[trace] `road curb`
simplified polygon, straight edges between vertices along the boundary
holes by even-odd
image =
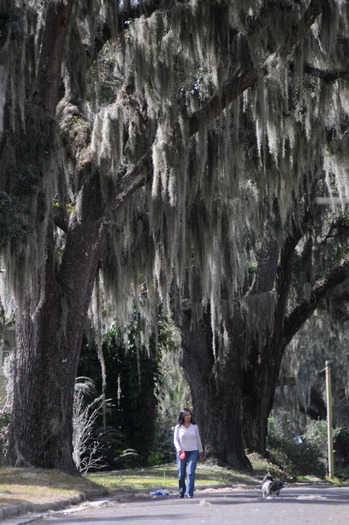
[[[70,498],[48,503],[32,503],[28,502],[14,505],[8,505],[0,508],[0,522],[5,520],[8,525],[14,524],[18,525],[31,522],[45,514],[51,511],[56,511],[77,505],[85,501],[93,500],[94,499],[105,496],[110,496],[110,491],[107,489],[98,489],[96,490],[88,490]]]
[[[152,498],[147,490],[123,493],[116,493],[108,489],[90,489],[70,498],[49,503],[34,503],[28,502],[19,504],[0,507],[0,521],[6,521],[6,525],[22,525],[41,518],[48,513],[66,509],[70,507],[76,506],[84,502],[92,501],[107,496],[112,499],[121,502],[128,502]],[[225,488],[230,485],[225,484],[220,485],[198,485],[195,489],[199,492],[204,489],[221,488]],[[176,497],[176,494],[170,494],[170,497]]]

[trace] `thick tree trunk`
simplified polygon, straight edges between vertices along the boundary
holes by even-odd
[[[285,345],[283,328],[285,312],[285,303],[289,286],[289,272],[285,271],[283,276],[284,280],[282,284],[284,292],[279,294],[274,310],[270,313],[272,321],[270,327],[265,327],[264,338],[262,329],[258,334],[259,340],[253,340],[246,354],[245,365],[243,373],[243,428],[245,445],[248,450],[257,452],[264,456],[266,455],[266,442],[268,426],[268,418],[273,406],[275,390],[277,386]]]
[[[77,361],[79,356],[77,349],[76,333],[81,332],[81,327],[73,323],[65,323],[61,303],[62,295],[52,289],[51,297],[44,301],[37,314],[34,326],[31,320],[31,306],[16,317],[17,344],[15,359],[15,385],[7,464],[14,466],[32,466],[46,468],[56,468],[69,473],[75,472],[72,456],[72,408]]]
[[[279,374],[284,347],[283,342],[283,323],[287,298],[290,284],[290,264],[292,249],[281,252],[282,270],[278,267],[279,253],[279,245],[272,228],[267,224],[265,229],[262,246],[258,258],[258,266],[254,282],[248,295],[243,299],[244,307],[243,322],[246,327],[245,354],[245,363],[243,377],[243,429],[245,445],[248,450],[258,452],[264,456],[266,455],[266,441],[269,415],[272,407]],[[277,276],[277,290],[274,289]]]
[[[245,312],[244,322],[250,327],[254,324],[259,328],[252,337],[250,328],[245,332],[250,335],[250,341],[245,342],[249,348],[244,369],[243,384],[243,425],[246,449],[258,452],[264,456],[266,455],[266,443],[268,427],[268,418],[273,406],[274,397],[280,371],[282,359],[286,344],[284,326],[287,302],[292,278],[292,261],[295,248],[303,234],[301,229],[296,228],[292,235],[286,240],[281,251],[272,228],[266,225],[263,241],[258,260],[258,267],[255,280],[250,292],[245,298],[250,306]],[[306,227],[309,216],[305,213],[303,227]],[[253,321],[247,317],[254,315]]]
[[[270,344],[266,349],[269,355],[267,359],[262,363],[253,365],[250,361],[248,368],[244,371],[243,378],[243,430],[245,445],[247,450],[257,452],[264,456],[266,455],[266,442],[268,426],[268,419],[271,412],[281,364],[282,352],[278,346],[273,348]]]
[[[206,459],[222,466],[228,466],[244,470],[251,470],[251,466],[245,454],[242,436],[241,373],[240,357],[238,349],[231,340],[229,346],[220,347],[218,340],[214,350],[209,309],[204,310],[201,318],[198,322],[192,318],[191,307],[182,308],[180,322],[182,341],[182,353],[181,363],[191,391],[194,410],[201,432],[204,445]],[[233,331],[233,320],[229,319],[230,331]]]
[[[38,272],[38,293],[32,295],[26,294],[26,300],[17,305],[16,318],[17,344],[15,357],[14,398],[7,461],[7,465],[55,468],[71,473],[76,472],[72,457],[72,413],[75,379],[87,313],[91,298],[105,227],[99,219],[102,207],[97,176],[92,178],[84,193],[84,199],[91,204],[73,215],[68,232],[62,261],[58,273],[56,269],[54,236],[50,226],[47,235],[45,269]],[[79,212],[79,220],[75,217]]]

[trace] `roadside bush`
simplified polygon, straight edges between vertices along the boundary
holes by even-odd
[[[311,444],[319,449],[322,457],[326,460],[328,453],[328,445],[327,426],[327,422],[324,420],[319,421],[311,420],[307,424],[307,428],[303,436],[303,440],[307,443]],[[340,429],[334,427],[333,432],[333,440],[335,441],[340,433]]]
[[[149,462],[149,456],[154,447],[155,429],[158,408],[160,400],[159,390],[162,382],[162,376],[160,365],[162,351],[167,345],[163,317],[159,313],[159,328],[148,333],[145,319],[143,319],[140,312],[135,306],[133,311],[132,318],[127,327],[122,327],[115,323],[103,338],[102,351],[105,370],[104,379],[98,356],[96,343],[85,341],[82,350],[78,371],[79,375],[91,377],[96,387],[96,391],[103,392],[110,401],[109,407],[104,413],[104,418],[100,415],[97,419],[95,426],[101,428],[104,434],[108,428],[105,438],[109,440],[107,459],[109,469],[127,468],[131,466],[146,466]],[[117,443],[121,435],[126,446],[121,451]],[[110,438],[112,429],[116,430],[110,442]],[[127,455],[124,450],[130,451]],[[117,466],[114,462],[117,457]]]
[[[275,420],[271,418],[269,422],[268,431],[267,446],[271,459],[280,465],[289,476],[309,476],[324,477],[326,474],[326,458],[323,454],[323,450],[320,446],[319,435],[314,429],[306,435],[306,437],[301,444],[284,437],[277,432],[277,428],[275,424]]]
[[[0,466],[4,465],[4,460],[6,455],[8,443],[8,434],[9,426],[11,418],[11,406],[6,406],[0,410]]]
[[[154,466],[173,462],[175,459],[175,449],[173,443],[173,432],[174,420],[160,414],[159,415],[157,421],[156,428],[153,453],[149,456],[149,464]]]
[[[335,438],[334,449],[335,475],[338,478],[344,481],[349,481],[349,432],[348,428],[343,427],[338,430]]]

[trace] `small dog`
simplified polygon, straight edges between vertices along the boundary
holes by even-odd
[[[268,473],[264,478],[262,482],[262,489],[263,499],[271,499],[275,496],[279,496],[281,490],[284,486],[284,482],[280,480],[276,480],[274,481],[270,473]]]

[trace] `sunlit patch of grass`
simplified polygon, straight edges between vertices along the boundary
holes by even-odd
[[[310,483],[320,483],[326,481],[324,482],[335,483],[340,483],[340,480],[337,478],[330,478],[327,476],[323,477],[325,478],[320,478],[316,476],[312,475],[307,475],[309,476],[298,476],[296,480]]]
[[[164,490],[177,488],[178,484],[176,464],[140,469],[118,471],[102,473],[95,473],[88,475],[89,479],[102,486],[112,490],[117,489],[124,491],[165,489]],[[199,487],[230,485],[238,483],[241,484],[247,484],[251,481],[249,476],[240,472],[226,469],[214,466],[206,466],[203,464],[197,466],[196,477],[196,486]]]
[[[265,474],[269,472],[276,478],[285,478],[285,472],[276,464],[271,462],[257,453],[252,453],[247,456],[252,465],[255,477],[260,478],[264,478]]]
[[[177,475],[175,467],[167,466],[162,467],[156,467],[124,470],[109,472],[98,472],[87,475],[88,479],[100,485],[109,489],[136,490],[142,490],[162,487],[163,488],[178,487]]]
[[[52,502],[64,499],[76,497],[84,491],[99,488],[92,481],[80,476],[70,476],[56,470],[13,468],[0,468],[0,507],[9,504],[15,504],[21,501],[29,501],[36,502],[47,501]]]
[[[59,486],[63,489],[70,489],[75,488],[78,490],[83,489],[94,488],[95,486],[93,482],[82,476],[71,476],[60,471],[54,470],[30,468],[31,469],[19,468],[0,468],[0,485],[9,484],[32,485],[38,487],[43,486],[47,487],[51,486],[55,487]]]

